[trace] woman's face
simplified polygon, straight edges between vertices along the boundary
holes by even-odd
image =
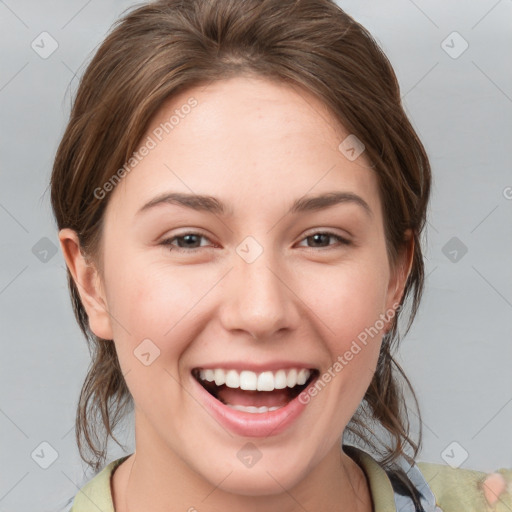
[[[98,336],[114,340],[120,363],[135,404],[137,455],[146,453],[159,460],[171,460],[216,486],[240,494],[276,493],[294,485],[326,460],[338,460],[341,434],[360,403],[371,380],[391,310],[401,296],[403,280],[387,258],[383,219],[376,176],[364,154],[350,151],[350,139],[339,149],[347,135],[319,101],[304,90],[259,79],[238,77],[185,91],[165,104],[155,116],[142,142],[150,149],[109,194],[102,241],[103,287],[109,318],[103,323],[91,313],[91,326]],[[295,397],[302,379],[314,379],[300,397]],[[339,201],[313,199],[326,194],[339,194]],[[200,383],[201,377],[216,381]]]

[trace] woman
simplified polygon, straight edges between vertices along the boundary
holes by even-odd
[[[52,199],[76,317],[92,348],[93,361],[81,393],[77,417],[77,437],[82,456],[96,471],[105,464],[107,438],[130,404],[135,408],[135,453],[110,463],[76,495],[72,512],[96,509],[107,511],[236,510],[448,511],[507,507],[511,497],[505,490],[510,471],[490,475],[431,464],[413,464],[422,440],[412,440],[397,372],[408,382],[393,358],[402,306],[410,300],[409,326],[420,303],[424,273],[420,238],[425,220],[431,177],[428,156],[401,107],[398,83],[389,62],[367,31],[329,0],[194,0],[186,2],[167,0],[144,5],[125,16],[101,45],[82,79],[67,128],[57,152],[52,178]],[[95,421],[99,415],[107,436],[98,435]],[[373,455],[345,441],[369,447]]]

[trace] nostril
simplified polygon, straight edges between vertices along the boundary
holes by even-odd
[[[490,505],[494,505],[498,500],[500,495],[505,491],[506,487],[506,483],[504,478],[502,474],[496,473],[492,473],[484,480],[483,485],[483,489],[484,495],[487,501]]]

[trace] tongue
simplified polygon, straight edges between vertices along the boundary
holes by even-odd
[[[218,398],[228,404],[232,405],[253,406],[258,407],[265,406],[269,407],[282,406],[286,405],[290,400],[290,395],[286,388],[272,391],[245,391],[238,388],[231,388],[224,386],[218,391]]]

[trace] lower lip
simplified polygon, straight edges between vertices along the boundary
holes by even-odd
[[[286,405],[276,410],[263,413],[250,413],[236,410],[229,407],[214,397],[192,376],[192,378],[198,391],[200,399],[218,422],[226,428],[237,435],[249,437],[267,437],[277,435],[283,432],[295,422],[307,406],[299,401],[297,396]],[[308,387],[314,383],[313,380]]]

